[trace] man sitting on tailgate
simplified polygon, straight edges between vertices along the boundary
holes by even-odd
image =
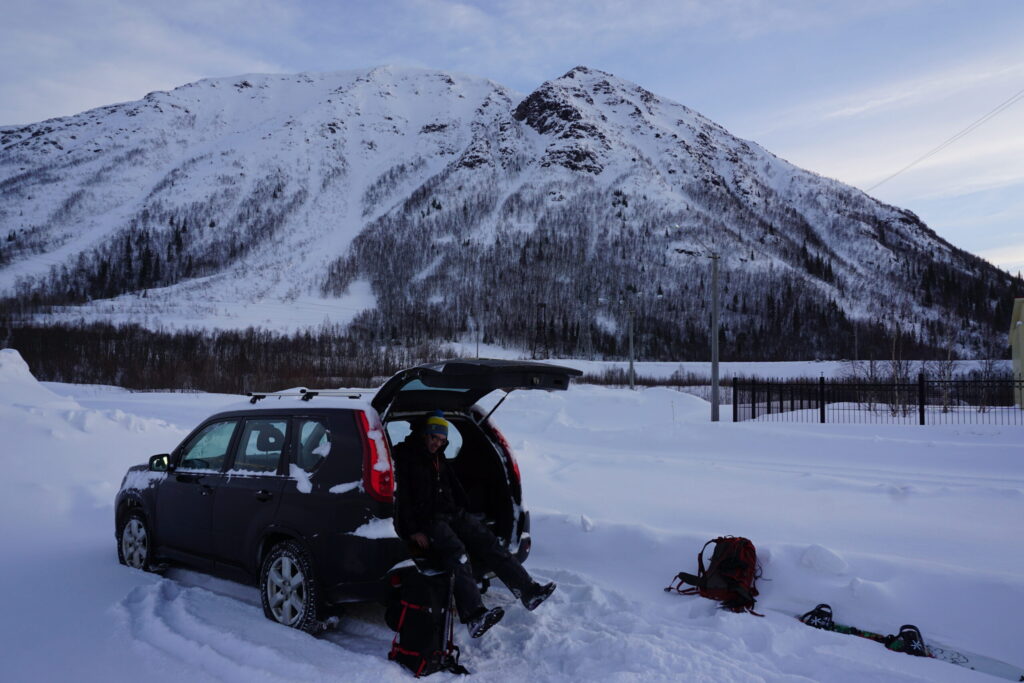
[[[542,586],[533,580],[520,563],[477,518],[466,513],[467,497],[455,474],[448,465],[444,455],[449,426],[441,411],[435,411],[394,449],[396,473],[395,528],[399,536],[407,541],[414,550],[455,575],[454,590],[456,606],[461,620],[474,638],[480,637],[504,616],[503,607],[488,609],[484,606],[469,560],[469,553],[482,560],[531,611],[549,597],[556,587],[553,581]]]

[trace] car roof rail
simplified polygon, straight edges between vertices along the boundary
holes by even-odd
[[[275,392],[271,391],[267,392],[262,391],[250,392],[246,394],[250,399],[250,403],[254,404],[263,399],[269,397],[275,397],[279,398],[288,397],[299,397],[303,401],[309,401],[316,396],[335,397],[342,397],[352,399],[361,399],[364,395],[373,393],[372,390],[363,391],[353,390],[327,389],[313,389],[301,388],[296,391],[294,390],[279,391]]]

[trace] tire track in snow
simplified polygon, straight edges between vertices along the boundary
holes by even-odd
[[[793,642],[795,627],[787,621],[720,613],[711,601],[673,602],[671,608],[634,601],[616,591],[603,588],[576,571],[534,569],[536,579],[558,581],[556,594],[535,612],[526,612],[504,587],[497,586],[485,596],[486,603],[506,607],[506,617],[481,640],[470,640],[461,624],[456,626],[456,641],[462,648],[462,662],[474,674],[473,681],[690,681],[742,683],[760,681],[808,683],[822,670],[820,662],[809,661],[799,647],[806,641]],[[241,599],[164,579],[132,590],[114,609],[123,617],[130,641],[192,669],[196,679],[248,683],[255,681],[408,681],[411,675],[386,658],[393,634],[384,624],[379,605],[352,605],[342,618],[339,630],[318,638],[266,621],[259,607]],[[921,681],[916,677],[880,664],[868,666],[861,665],[837,673],[836,681],[859,682],[865,675],[891,681]],[[437,680],[462,680],[442,673]]]
[[[222,681],[252,682],[353,680],[351,676],[343,676],[342,672],[355,668],[368,679],[379,680],[386,663],[386,648],[379,657],[351,652],[333,644],[273,623],[264,618],[260,609],[239,600],[194,587],[183,587],[171,580],[161,580],[135,589],[114,608],[123,616],[131,640],[174,660],[179,665],[191,665],[199,675]]]

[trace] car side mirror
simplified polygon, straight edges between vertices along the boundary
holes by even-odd
[[[169,470],[170,454],[157,454],[159,455],[154,455],[149,458],[149,471],[163,472]]]

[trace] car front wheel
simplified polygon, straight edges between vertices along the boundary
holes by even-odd
[[[146,571],[151,571],[152,549],[151,538],[145,518],[141,512],[135,510],[127,514],[119,529],[118,538],[118,558],[121,563],[134,568]]]
[[[311,633],[315,633],[320,630],[319,609],[319,599],[314,576],[312,563],[303,547],[295,541],[284,541],[274,546],[263,560],[260,575],[260,590],[263,608],[267,618],[287,626]]]

